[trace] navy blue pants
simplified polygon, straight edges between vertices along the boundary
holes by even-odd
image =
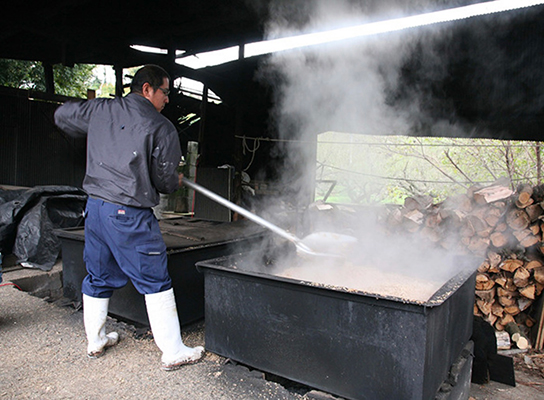
[[[89,197],[86,208],[84,257],[88,274],[82,284],[82,292],[90,297],[107,298],[111,297],[113,290],[124,287],[130,279],[139,293],[144,294],[151,294],[161,292],[171,288],[171,280],[168,273],[166,247],[160,231],[158,222],[153,213],[152,209],[144,209],[118,205]]]

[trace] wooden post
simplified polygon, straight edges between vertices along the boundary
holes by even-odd
[[[196,173],[198,156],[198,142],[189,141],[187,145],[187,170],[188,174],[187,179],[195,181],[196,177]],[[188,207],[188,211],[192,214],[194,212],[193,208],[194,204],[194,199],[195,193],[193,189],[188,189],[187,200]]]
[[[244,136],[243,123],[243,117],[244,113],[242,107],[242,88],[238,86],[238,90],[236,95],[235,114],[235,126],[234,130],[235,140],[234,155],[233,155],[235,171],[233,186],[233,202],[240,205],[242,195],[241,175],[244,167],[242,163],[243,161],[243,139],[237,139],[236,136]],[[238,59],[239,61],[244,59],[244,53],[245,49],[243,43],[239,45],[239,52]],[[238,215],[236,212],[233,217],[237,219]],[[241,74],[240,70],[238,70],[237,74]],[[241,78],[238,82],[242,82]]]
[[[200,109],[200,123],[198,141],[200,145],[200,156],[201,158],[200,163],[204,162],[206,155],[206,145],[205,141],[206,123],[206,116],[208,104],[208,84],[204,83],[202,94],[202,99]]]
[[[45,78],[46,92],[46,93],[51,94],[55,94],[54,81],[54,76],[52,64],[44,62],[42,65],[43,65]]]
[[[124,93],[123,86],[123,67],[119,66],[114,66],[115,74],[116,78],[115,87],[115,95],[118,96],[122,97]]]

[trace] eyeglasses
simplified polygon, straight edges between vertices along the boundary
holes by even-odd
[[[170,92],[170,90],[168,89],[163,88],[159,87],[158,89],[160,89],[163,93],[165,96],[169,96]]]

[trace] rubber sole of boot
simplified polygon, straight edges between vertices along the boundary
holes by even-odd
[[[111,332],[111,333],[107,335],[108,340],[102,349],[96,351],[90,352],[87,353],[88,358],[95,359],[100,357],[103,356],[107,348],[111,347],[115,345],[119,342],[119,335],[115,332]],[[109,336],[112,335],[114,336]]]
[[[166,371],[174,371],[179,369],[184,366],[188,365],[192,365],[197,363],[202,360],[201,359],[201,358],[194,360],[190,360],[178,363],[166,365],[161,365],[161,370]]]
[[[203,349],[196,358],[191,358],[191,357],[185,360],[180,361],[169,364],[162,364],[160,368],[164,371],[174,371],[186,365],[190,365],[195,364],[202,360],[205,350]]]

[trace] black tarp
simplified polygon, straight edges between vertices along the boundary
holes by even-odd
[[[37,186],[29,189],[6,190],[0,188],[0,251],[3,255],[13,254],[17,257],[17,261],[26,267],[37,268],[47,271],[51,269],[60,253],[61,243],[53,231],[59,229],[79,226],[83,224],[83,215],[88,195],[81,189],[69,186]]]

